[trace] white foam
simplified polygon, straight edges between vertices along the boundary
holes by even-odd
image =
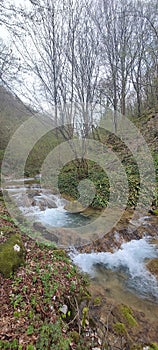
[[[71,253],[71,257],[74,263],[84,272],[88,273],[92,276],[96,276],[96,265],[100,264],[106,267],[105,268],[113,270],[121,270],[128,275],[130,286],[140,291],[144,295],[148,293],[157,298],[158,298],[158,284],[156,279],[147,269],[145,263],[146,259],[149,259],[158,257],[158,251],[155,245],[150,243],[147,239],[143,238],[139,240],[133,240],[129,242],[122,244],[120,249],[113,253],[109,252],[92,253],[88,254],[87,253],[79,254],[76,252]]]

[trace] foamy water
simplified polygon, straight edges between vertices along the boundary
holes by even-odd
[[[127,288],[135,289],[143,297],[150,297],[158,300],[158,283],[155,277],[148,271],[146,267],[146,263],[147,259],[155,258],[158,257],[158,250],[156,245],[152,244],[145,238],[138,240],[133,240],[129,242],[122,244],[120,249],[114,252],[115,253],[105,252],[95,253],[93,252],[89,254],[85,253],[81,254],[76,251],[70,254],[71,258],[76,265],[84,272],[88,273],[93,277],[97,276],[97,266],[102,266],[106,269],[114,271],[121,271],[127,276],[126,283]]]
[[[153,258],[158,257],[158,250],[156,245],[150,243],[148,239],[144,238],[139,240],[133,240],[127,243],[123,243],[120,249],[113,253],[107,252],[84,254],[80,254],[76,251],[70,254],[74,263],[79,266],[81,270],[91,275],[92,277],[99,276],[99,267],[101,267],[104,272],[108,271],[108,277],[110,273],[112,280],[113,276],[110,271],[119,275],[120,271],[125,277],[126,289],[134,290],[138,294],[143,297],[156,300],[158,303],[158,283],[156,279],[146,268],[146,260]],[[53,227],[76,227],[82,225],[86,225],[89,221],[89,219],[80,215],[68,213],[64,208],[65,203],[66,201],[58,195],[54,195],[47,191],[41,192],[33,197],[36,201],[35,205],[31,205],[27,196],[25,197],[26,188],[28,192],[32,190],[37,191],[41,191],[36,184],[27,189],[25,186],[8,186],[8,192],[11,192],[13,197],[22,213],[29,218],[46,225],[49,225]],[[47,207],[43,210],[40,209],[40,202],[41,198],[53,200],[58,208],[49,208]],[[148,216],[139,219],[144,226],[148,220]],[[119,235],[114,238],[119,240]]]

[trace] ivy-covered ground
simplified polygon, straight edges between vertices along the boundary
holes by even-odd
[[[16,349],[20,350],[47,349],[61,350],[72,349],[90,349],[98,345],[98,337],[95,333],[88,320],[88,304],[90,296],[87,290],[87,279],[78,272],[75,266],[72,265],[69,259],[64,251],[59,249],[52,249],[43,245],[39,244],[30,238],[23,235],[22,239],[25,251],[25,264],[7,278],[0,274],[1,295],[0,320],[0,349]],[[8,238],[20,232],[15,225],[1,202],[0,209],[0,215],[1,235],[0,237],[1,249]]]
[[[97,155],[97,161],[76,159],[63,166],[58,176],[58,186],[60,191],[66,198],[79,200],[81,193],[77,190],[81,180],[90,180],[95,189],[95,194],[90,206],[96,209],[101,209],[106,207],[109,200],[110,192],[115,194],[115,189],[111,183],[110,185],[106,170],[109,171],[113,179],[115,179],[115,186],[120,189],[120,193],[125,193],[126,189],[123,182],[120,181],[120,177],[118,173],[118,164],[116,160],[112,160],[111,153],[116,155],[116,156],[121,162],[127,177],[129,194],[127,204],[127,208],[135,208],[139,199],[140,185],[140,178],[139,167],[135,159],[134,155],[122,140],[115,135],[100,127],[97,127],[89,137],[96,142],[95,153],[95,158]],[[146,202],[146,194],[151,196],[153,199],[152,204],[154,208],[158,206],[158,130],[158,113],[148,111],[140,118],[133,118],[132,121],[136,126],[144,138],[149,149],[148,153],[143,155],[142,163],[142,167],[144,167],[144,175],[143,184],[144,192],[142,198],[142,207]],[[152,181],[150,171],[147,167],[149,155],[153,157],[153,163],[155,167],[155,174],[156,186],[154,185],[152,190]],[[53,183],[54,177],[51,161],[47,166],[47,174],[45,174],[47,179],[47,186],[50,182],[50,187]],[[85,189],[82,183],[82,204],[86,206],[89,196],[90,189],[85,182]],[[137,154],[141,148],[141,140],[137,140],[137,145],[135,145],[135,140],[133,140],[133,144],[131,144],[131,149],[135,149],[135,153]],[[106,171],[100,165],[100,163],[105,165]],[[33,157],[34,151],[30,155],[30,159]],[[61,159],[64,159],[63,154]]]

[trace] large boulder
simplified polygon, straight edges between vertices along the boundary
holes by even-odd
[[[38,198],[37,197],[33,200],[32,205],[33,206],[39,206],[40,210],[42,211],[46,209],[47,208],[51,208],[49,209],[56,208],[57,208],[57,206],[54,200],[53,200],[49,198],[42,198],[44,197]]]
[[[12,234],[5,242],[0,245],[0,272],[3,276],[7,278],[8,277],[14,272],[18,269],[18,267],[24,264],[25,260],[25,250],[21,237],[21,235],[16,233],[17,234]]]

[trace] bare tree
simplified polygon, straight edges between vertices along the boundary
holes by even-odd
[[[72,139],[74,134],[78,132],[83,142],[83,161],[86,151],[85,147],[86,143],[85,140],[91,130],[94,120],[93,112],[96,102],[96,90],[99,73],[98,48],[98,35],[93,28],[91,19],[88,15],[88,7],[86,2],[68,0],[63,2],[47,0],[38,0],[34,1],[30,0],[28,9],[22,7],[12,9],[14,16],[12,20],[12,26],[11,30],[13,43],[21,59],[22,65],[21,71],[26,77],[26,83],[29,91],[32,80],[31,95],[28,90],[28,96],[32,99],[32,103],[40,106],[47,105],[47,113],[52,117],[54,112],[54,122],[56,126],[60,122],[69,126],[60,128],[63,137],[67,140]],[[27,92],[27,86],[23,91]],[[77,158],[76,150],[74,150],[76,158]]]
[[[10,21],[6,24],[11,32],[15,51],[20,59],[22,79],[26,81],[24,90],[31,102],[39,108],[45,106],[49,109],[51,116],[54,109],[54,121],[57,126],[59,120],[64,124],[69,125],[62,132],[65,139],[73,138],[74,133],[78,132],[84,140],[90,132],[95,122],[94,109],[96,102],[102,103],[104,98],[106,104],[112,106],[114,110],[114,126],[117,130],[117,111],[125,115],[127,102],[133,92],[137,105],[138,115],[140,115],[144,97],[148,101],[154,93],[156,104],[158,92],[157,84],[158,76],[157,49],[157,5],[155,0],[148,2],[132,0],[109,0],[102,0],[97,3],[92,0],[77,1],[71,0],[62,1],[40,0],[28,0],[28,7],[8,7],[6,10],[10,17]]]

